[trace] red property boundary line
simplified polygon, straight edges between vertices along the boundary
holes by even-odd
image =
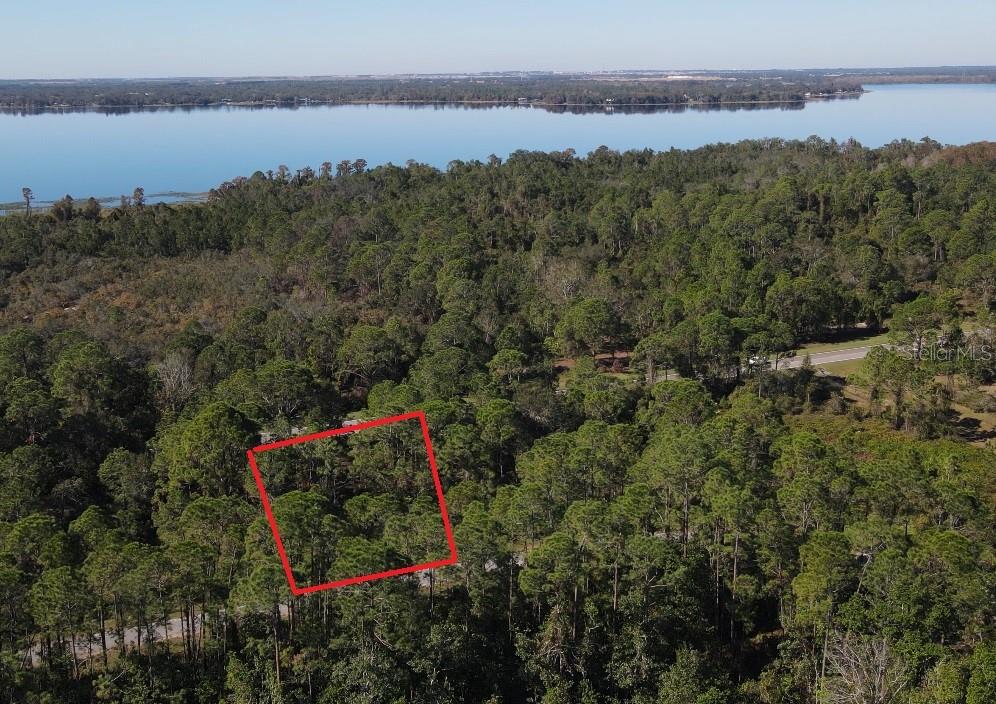
[[[292,594],[299,596],[319,591],[361,583],[383,578],[407,574],[453,564],[458,560],[457,550],[429,434],[426,418],[422,409],[412,412],[378,419],[346,427],[336,428],[302,436],[259,445],[247,451],[249,465],[259,492],[264,512],[274,537],[278,553]],[[444,559],[303,587],[297,586],[256,460],[257,454],[307,442],[349,434],[368,429],[414,419],[419,421],[421,428],[450,554]]]

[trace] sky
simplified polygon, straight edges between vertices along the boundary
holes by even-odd
[[[43,78],[297,75],[474,72],[510,70],[733,69],[963,65],[996,65],[996,3],[991,0],[662,0],[496,0],[350,0],[171,0],[137,3],[132,0],[37,0],[7,3],[0,18],[0,78]]]

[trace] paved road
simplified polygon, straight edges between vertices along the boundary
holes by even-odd
[[[76,636],[76,655],[78,660],[82,662],[87,660],[91,652],[95,660],[101,656],[102,648],[99,633],[89,635],[89,643],[86,634],[80,634]],[[161,620],[154,628],[154,640],[160,644],[168,636],[170,640],[179,640],[182,631],[180,617],[168,619],[168,631]],[[134,627],[124,628],[124,642],[127,647],[134,648],[138,642],[139,630]],[[109,652],[116,650],[118,646],[117,635],[108,629],[106,636],[107,647]],[[36,644],[30,650],[31,663],[37,666],[42,660],[41,646]],[[148,638],[148,633],[147,629],[142,629],[142,648],[145,649]],[[195,633],[199,633],[201,629],[199,614],[195,619]]]
[[[94,632],[88,638],[86,634],[77,634],[76,639],[76,657],[81,662],[85,662],[91,654],[95,661],[99,659],[102,652],[102,647],[99,634]],[[154,641],[160,643],[167,638],[172,641],[178,641],[182,634],[180,617],[173,617],[168,620],[168,627],[160,620],[154,627]],[[134,648],[138,643],[139,628],[129,627],[123,631],[125,647]],[[424,570],[405,577],[409,579],[417,579],[420,586],[427,589],[430,585],[430,574],[436,570]],[[29,652],[20,654],[26,659],[29,655],[33,666],[42,663],[41,645],[36,643],[31,647]],[[107,648],[110,653],[118,648],[118,637],[109,629],[106,633]],[[195,635],[201,631],[200,615],[196,614],[194,622]],[[278,607],[283,618],[288,618],[289,610],[285,603]],[[148,629],[142,629],[142,647],[145,648],[148,641]],[[518,557],[520,564],[524,564],[524,558]]]
[[[876,346],[871,345],[824,352],[810,353],[811,363],[815,366],[837,362],[841,362],[862,359]],[[806,356],[797,354],[796,357],[780,360],[778,364],[778,369],[789,369],[801,367]]]
[[[76,639],[76,654],[78,661],[86,661],[91,652],[95,660],[99,658],[102,652],[102,648],[99,633],[93,633],[88,637],[84,634],[77,634]],[[182,634],[182,626],[179,616],[168,619],[168,627],[160,620],[153,629],[155,642],[160,643],[167,638],[172,641],[178,641]],[[139,629],[135,627],[127,627],[123,631],[125,647],[134,648],[138,643]],[[118,648],[117,634],[108,629],[106,636],[108,651],[112,652]],[[39,664],[42,660],[41,645],[35,644],[30,650],[31,659],[33,664]],[[194,634],[199,634],[201,630],[201,621],[200,614],[196,614],[194,621]],[[142,629],[141,634],[142,649],[145,649],[148,641],[148,629]],[[288,607],[282,603],[279,607],[281,615],[286,618],[288,613]]]

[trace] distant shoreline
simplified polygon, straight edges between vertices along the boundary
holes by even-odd
[[[149,204],[151,206],[160,204],[167,205],[181,205],[199,203],[206,201],[210,195],[210,191],[199,192],[168,191],[148,194],[145,197],[154,201]],[[0,202],[0,217],[12,214],[23,214],[25,209],[23,201]],[[32,211],[44,212],[50,210],[59,199],[54,200],[37,200],[32,202]],[[120,202],[121,196],[103,196],[99,197],[93,196],[92,198],[103,207],[111,207]],[[90,197],[73,198],[76,204],[86,203]],[[168,201],[155,201],[154,199],[166,197],[172,199]]]
[[[50,105],[31,107],[0,106],[1,112],[100,111],[184,108],[205,109],[218,107],[277,108],[305,107],[313,105],[337,106],[356,105],[382,105],[386,106],[425,105],[453,106],[466,105],[559,108],[581,108],[595,110],[629,107],[665,110],[679,108],[736,105],[767,105],[794,104],[859,97],[869,91],[861,90],[801,97],[797,99],[690,101],[666,103],[615,103],[552,102],[540,100],[517,99],[467,100],[413,99],[407,100],[388,99],[350,100],[255,101],[222,101],[207,103],[142,103],[111,105],[90,104],[86,105]]]

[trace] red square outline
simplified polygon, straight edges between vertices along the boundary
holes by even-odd
[[[319,591],[395,576],[412,573],[456,563],[458,559],[457,550],[434,455],[424,410],[418,410],[407,413],[378,419],[346,427],[335,428],[311,434],[259,445],[247,451],[248,461],[258,489],[265,514],[274,537],[278,553],[292,594],[299,596]],[[413,419],[419,419],[450,554],[448,558],[370,574],[327,582],[302,588],[297,586],[293,574],[264,485],[256,460],[256,454],[306,442],[353,433],[367,429]]]

